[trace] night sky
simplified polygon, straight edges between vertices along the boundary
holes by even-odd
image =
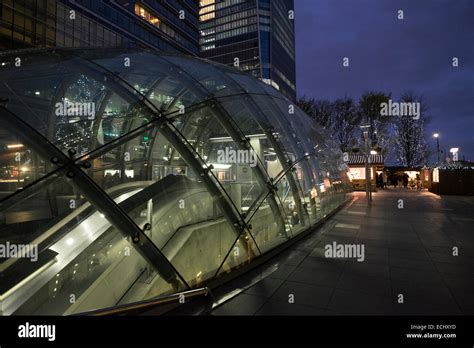
[[[299,97],[305,95],[312,98],[333,100],[347,95],[357,99],[363,92],[372,90],[392,93],[392,99],[397,100],[402,92],[411,91],[423,95],[429,105],[428,113],[432,119],[426,133],[429,146],[435,152],[435,140],[431,135],[437,130],[440,134],[440,146],[442,150],[459,146],[459,159],[474,160],[474,0],[295,0],[297,92]],[[350,67],[345,69],[342,65],[343,57],[350,57]],[[459,68],[452,68],[452,57],[459,57]],[[404,10],[404,20],[398,20],[398,10]]]

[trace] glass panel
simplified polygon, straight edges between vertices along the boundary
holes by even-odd
[[[271,121],[271,126],[274,130],[274,135],[279,145],[279,148],[287,160],[298,161],[294,166],[294,177],[297,185],[304,196],[302,203],[308,212],[310,221],[316,221],[315,198],[318,193],[315,183],[315,173],[310,164],[316,165],[316,160],[313,155],[308,159],[303,159],[306,153],[303,149],[299,140],[300,138],[293,129],[287,118],[293,116],[289,114],[285,116],[284,112],[288,113],[288,103],[280,100],[267,97],[257,96],[253,95],[252,98],[259,106],[266,118]],[[276,103],[280,103],[280,107],[276,106]]]
[[[8,241],[18,243],[38,243],[53,235],[57,229],[54,226],[69,215],[74,211],[78,214],[86,214],[82,207],[86,202],[68,180],[54,174],[50,177],[46,178],[32,186],[27,188],[23,191],[20,199],[14,196],[1,203],[0,207],[2,215],[2,220],[0,226],[0,241],[4,242]]]
[[[307,190],[313,190],[314,188],[318,191],[323,183],[321,179],[320,180],[322,174],[319,168],[319,162],[320,158],[316,157],[323,152],[316,152],[318,144],[310,143],[308,138],[312,128],[311,122],[295,105],[294,114],[289,114],[288,109],[288,105],[293,105],[289,102],[274,98],[273,99],[275,105],[277,105],[282,112],[280,114],[274,113],[280,118],[279,122],[285,125],[286,128],[290,131],[291,145],[296,154],[296,160],[301,160],[304,156],[309,155],[308,159],[299,162],[303,173],[304,183],[303,187]]]
[[[7,257],[1,260],[2,281],[0,285],[0,292],[4,298],[2,302],[3,314],[70,314],[139,300],[184,289],[183,285],[177,279],[166,283],[133,247],[130,243],[130,237],[125,237],[115,229],[110,222],[85,199],[72,184],[71,180],[51,175],[22,191],[21,198],[13,196],[0,206],[2,221],[0,228],[0,244],[8,246]],[[127,194],[115,193],[113,196],[117,202],[127,201]]]
[[[179,110],[180,106],[188,107],[199,102],[203,98],[198,98],[195,94],[190,92],[190,86],[186,76],[181,75],[176,67],[154,54],[146,52],[127,52],[107,59],[95,59],[95,62],[106,68],[115,72],[135,89],[144,95],[159,109],[168,112]],[[129,62],[129,67],[124,64]],[[168,109],[172,105],[174,109]]]
[[[225,260],[219,272],[218,276],[229,273],[234,270],[244,266],[251,263],[255,257],[259,255],[259,251],[251,235],[246,231],[237,239],[235,243],[229,251],[228,255]]]
[[[27,122],[65,152],[73,147],[78,157],[149,121],[151,113],[143,110],[139,95],[133,90],[133,86],[124,88],[121,81],[106,77],[107,71],[63,52],[59,55],[49,54],[50,63],[44,64],[45,55],[39,54],[34,56],[34,60],[29,56],[21,56],[21,69],[14,68],[13,60],[2,69],[2,82],[0,86],[0,93],[8,99],[6,107]],[[135,82],[145,84],[138,89],[154,100],[170,102],[169,98],[154,94],[147,90],[165,76],[159,71],[156,76],[135,71],[133,67],[125,68],[123,59],[118,58],[110,60],[121,69],[116,72],[121,72],[129,78],[131,83]],[[57,58],[63,58],[56,63]],[[140,65],[135,64],[137,70]]]
[[[252,235],[261,252],[263,253],[288,240],[291,236],[289,222],[285,220],[285,225],[283,225],[281,217],[275,216],[272,211],[270,204],[269,198],[266,198],[263,202],[253,216],[250,218],[249,223],[251,226],[250,232]]]
[[[282,128],[286,129],[286,133],[290,135],[291,141],[294,145],[292,146],[295,152],[297,160],[303,157],[305,153],[310,153],[311,147],[307,144],[307,139],[304,128],[307,125],[304,125],[299,122],[298,111],[297,107],[289,101],[276,98],[272,98],[273,104],[279,108],[280,112],[274,112],[272,118],[275,119],[276,117],[276,122],[280,124]],[[290,108],[294,106],[294,109]]]
[[[321,193],[319,189],[314,188],[313,187],[309,193],[309,212],[310,218],[312,223],[319,221],[323,216],[324,215],[321,210]]]
[[[265,91],[270,95],[277,98],[283,98],[282,94],[281,94],[273,87],[265,83],[261,82],[260,83],[260,84]],[[287,100],[286,97],[285,99]]]
[[[231,78],[243,88],[246,92],[251,93],[261,94],[265,94],[265,90],[262,88],[261,83],[257,80],[245,74],[235,72],[227,72],[227,76]]]
[[[208,164],[214,166],[212,172],[232,199],[239,212],[246,212],[248,208],[266,188],[264,186],[267,180],[265,173],[259,174],[257,164],[258,158],[256,153],[252,147],[248,149],[243,149],[235,143],[224,128],[219,122],[213,111],[209,107],[205,107],[186,116],[185,122],[186,126],[183,129],[183,135],[192,143],[196,150]]]
[[[4,127],[0,127],[0,201],[16,191],[23,188],[27,185],[39,179],[54,169],[56,169],[43,161],[34,149],[25,144],[17,137]]]
[[[300,158],[305,154],[297,148],[296,141],[297,137],[293,136],[293,132],[291,127],[286,120],[284,112],[289,112],[279,108],[275,103],[273,99],[267,96],[251,95],[251,99],[255,102],[261,112],[256,114],[259,120],[260,124],[264,124],[267,129],[271,130],[274,137],[279,145],[280,149],[287,160],[295,161],[295,160]]]
[[[295,196],[289,181],[292,179],[296,186],[297,182],[294,177],[294,172],[290,171],[287,176],[283,176],[277,184],[278,189],[277,194],[281,203],[286,219],[286,221],[291,227],[293,233],[297,234],[305,229],[309,227],[309,217],[307,208],[304,204],[304,200],[299,195],[299,190]]]
[[[226,220],[215,200],[209,193],[202,177],[184,161],[182,157],[160,132],[153,130],[143,133],[125,143],[94,159],[90,169],[84,169],[100,185],[109,193],[120,192],[128,197],[120,205],[139,227],[143,227],[148,224],[147,234],[155,245],[161,250],[188,283],[197,286],[214,275],[235,240],[235,233]]]
[[[176,65],[192,77],[192,79],[198,81],[200,87],[205,89],[210,94],[214,97],[220,97],[230,95],[238,94],[242,92],[239,86],[236,85],[233,81],[229,79],[217,69],[211,65],[197,60],[179,56],[163,56],[164,59]]]
[[[250,145],[257,156],[257,159],[265,171],[266,181],[269,177],[273,177],[270,171],[274,174],[276,169],[281,168],[281,164],[275,154],[273,146],[264,129],[265,123],[261,122],[257,122],[260,111],[258,108],[253,105],[250,108],[248,104],[253,102],[247,97],[238,98],[226,98],[221,100],[220,103],[225,110],[235,127],[240,132],[241,136],[249,139]]]
[[[197,224],[190,224],[175,231],[163,247],[163,252],[172,263],[188,284],[193,287],[199,287],[201,283],[214,277],[219,267],[222,263],[228,251],[232,246],[235,240],[236,236],[232,227],[223,218]],[[195,210],[199,211],[198,205]],[[197,205],[199,203],[189,203]]]
[[[105,87],[88,76],[82,74],[70,82],[60,97],[54,107],[50,112],[54,112],[53,118],[49,120],[48,129],[49,127],[48,135],[55,145],[65,152],[71,148],[75,149],[78,155],[81,155],[90,149],[93,138],[92,130],[97,116],[96,109],[105,93]]]
[[[35,58],[19,55],[19,60],[15,60],[15,56],[7,57],[2,58],[2,62],[6,60],[6,66],[0,66],[1,77],[0,84],[0,95],[7,100],[5,107],[43,134],[48,134],[48,119],[54,119],[51,105],[62,80],[68,77],[68,71],[62,71],[62,75],[59,75],[61,64],[44,64],[45,56],[40,54]],[[15,67],[15,63],[20,64],[21,68]]]
[[[345,201],[346,196],[347,188],[344,183],[340,180],[332,180],[328,175],[324,179],[324,185],[321,190],[321,209],[324,214],[326,214],[337,208],[341,204]]]
[[[176,92],[171,93],[163,92],[159,89],[158,94],[160,96],[166,95],[168,99],[163,111],[167,115],[172,114],[181,113],[185,111],[189,108],[201,102],[201,98],[196,97],[196,95],[186,87],[180,85],[180,89]],[[151,97],[152,98],[157,95],[152,92]],[[174,95],[176,96],[168,98],[168,95]]]
[[[70,230],[68,234],[51,246],[48,250],[57,253],[56,262],[43,269],[39,277],[29,288],[33,290],[33,295],[13,314],[18,315],[67,315],[139,301],[174,292],[185,290],[185,286],[177,279],[174,286],[164,280],[133,246],[129,237],[122,236],[106,219],[95,213],[95,224],[96,234],[92,243],[88,234],[84,241],[80,239],[87,230],[84,225]]]
[[[123,144],[113,147],[107,152],[97,157],[94,154],[86,159],[93,165],[86,171],[91,175],[95,182],[109,193],[115,190],[120,190],[125,189],[128,183],[150,180],[151,176],[151,167],[149,167],[149,152],[150,144],[154,139],[161,138],[157,141],[160,141],[162,136],[147,130],[145,132]]]
[[[128,112],[130,105],[124,100],[118,96],[108,91],[102,106],[103,111],[96,120],[91,135],[92,136],[90,149],[92,150],[98,147],[116,139],[122,134],[127,132],[128,129],[131,128],[130,119],[133,115]]]

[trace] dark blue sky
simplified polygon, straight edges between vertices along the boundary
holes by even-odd
[[[297,89],[298,95],[330,100],[347,95],[358,99],[363,92],[373,90],[392,93],[392,99],[398,99],[401,93],[410,90],[425,97],[429,107],[428,113],[432,119],[427,128],[428,143],[434,150],[435,142],[432,133],[439,130],[441,149],[460,147],[460,158],[464,157],[474,162],[474,0],[295,0]],[[343,57],[350,57],[350,67],[345,69],[342,65]],[[452,57],[459,57],[459,68],[452,68]],[[404,20],[397,20],[398,10],[404,10]]]

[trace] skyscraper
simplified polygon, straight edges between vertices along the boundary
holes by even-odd
[[[202,57],[228,65],[237,66],[242,70],[247,71],[254,76],[261,78],[265,82],[273,86],[292,100],[296,99],[295,79],[295,60],[293,0],[200,0],[200,53]]]
[[[198,55],[198,3],[193,0],[167,0],[147,1],[125,0],[73,0],[2,0],[0,4],[0,49],[9,49],[29,47],[140,47],[165,51],[176,51],[192,55]]]

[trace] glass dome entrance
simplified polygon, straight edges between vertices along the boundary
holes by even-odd
[[[272,87],[239,71],[200,59],[139,50],[57,50],[27,50],[0,54],[0,271],[0,311],[4,314],[70,314],[128,303],[198,287],[251,262],[256,258],[304,231],[342,203],[348,186],[342,155],[325,131]]]

